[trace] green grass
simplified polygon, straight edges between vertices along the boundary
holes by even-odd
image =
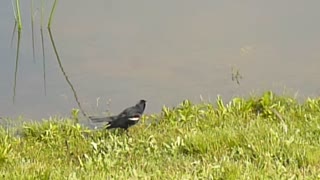
[[[120,131],[93,131],[73,123],[77,115],[77,111],[73,110],[73,118],[67,119],[54,119],[47,120],[42,123],[26,123],[17,131],[1,129],[0,134],[0,176],[6,179],[126,179],[268,179],[315,179],[320,178],[320,99],[307,99],[303,104],[290,97],[278,96],[271,92],[266,92],[262,96],[245,99],[236,98],[225,104],[219,96],[215,104],[203,103],[194,105],[189,101],[185,101],[176,107],[171,109],[164,107],[161,113],[145,117],[140,124],[131,128],[128,136]]]
[[[48,27],[49,30],[51,27],[51,23],[53,18],[53,14],[54,14],[57,3],[58,0],[54,0],[54,1],[51,11],[49,18],[47,27]]]
[[[20,10],[20,0],[16,0],[16,6],[15,4],[16,13],[14,13],[15,15],[15,19],[18,24],[18,32],[21,32],[22,28],[22,22]]]

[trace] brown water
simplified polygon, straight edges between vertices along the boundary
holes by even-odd
[[[83,109],[89,114],[96,114],[108,109],[114,114],[135,103],[142,98],[148,101],[146,113],[160,112],[162,105],[175,106],[186,98],[196,102],[200,101],[200,95],[206,100],[214,101],[218,93],[227,100],[235,96],[246,96],[253,92],[262,92],[266,90],[298,92],[300,97],[319,95],[320,39],[320,1],[313,0],[307,1],[290,0],[282,1],[239,1],[233,2],[205,0],[200,1],[186,0],[162,0],[114,1],[98,0],[94,1],[80,0],[70,0],[68,1],[59,1],[52,26],[52,31],[62,65],[77,94]],[[46,60],[46,95],[44,91],[43,63],[39,25],[40,13],[36,14],[35,35],[36,63],[33,62],[29,1],[21,2],[24,29],[22,35],[17,75],[15,103],[13,103],[13,92],[17,34],[11,47],[10,43],[14,20],[10,1],[2,1],[0,5],[0,54],[1,58],[0,75],[0,116],[16,118],[19,114],[27,118],[41,119],[53,115],[69,115],[72,108],[78,108],[74,95],[59,66],[46,29],[44,33]],[[238,85],[232,78],[232,67],[238,69],[243,77]],[[48,4],[45,12],[47,21],[51,4]],[[99,97],[99,107],[95,106]],[[111,103],[107,105],[109,98]]]

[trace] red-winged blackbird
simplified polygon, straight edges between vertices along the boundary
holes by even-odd
[[[90,116],[89,119],[90,119],[94,122],[106,122],[107,124],[107,129],[116,128],[121,128],[126,130],[131,126],[137,123],[140,119],[145,109],[146,105],[146,101],[144,100],[140,100],[136,105],[125,109],[120,114],[116,116],[102,117],[96,117]]]

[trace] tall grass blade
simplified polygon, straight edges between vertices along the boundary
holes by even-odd
[[[15,20],[17,23],[17,16],[15,8],[14,1],[12,0],[11,3],[12,1],[12,6]]]
[[[22,23],[20,9],[20,0],[16,0],[16,9],[17,13],[18,27],[18,31],[21,31],[22,29]]]
[[[21,35],[21,31],[18,31],[17,47],[16,56],[16,60],[15,69],[14,78],[13,93],[13,103],[15,103],[16,91],[17,78],[18,72],[19,55],[20,45]]]
[[[47,93],[46,86],[46,65],[45,52],[44,39],[43,32],[43,28],[40,28],[41,41],[42,49],[43,66],[43,73],[44,91],[45,97],[46,95],[46,91]]]
[[[76,92],[72,84],[63,68],[58,52],[54,42],[54,39],[50,28],[48,28],[50,38],[56,57],[56,58],[58,62],[60,68],[65,78],[73,93],[75,99],[82,114],[86,117],[87,117],[87,116],[82,107],[79,100]]]
[[[51,24],[54,12],[55,12],[56,5],[58,0],[55,0],[52,8],[51,11],[48,23],[48,26],[46,26],[50,29],[51,28]]]
[[[44,39],[43,32],[43,23],[44,7],[44,0],[41,0],[41,4],[40,21],[40,29],[41,41],[42,51],[43,67],[43,73],[44,91],[45,97],[46,95],[46,91],[47,93],[46,86],[46,68],[45,68],[46,66],[45,51]]]
[[[44,0],[41,0],[41,5],[40,18],[40,29],[43,29],[43,23],[44,9]]]
[[[34,30],[34,16],[35,18],[34,10],[33,5],[34,7],[34,2],[35,1],[31,0],[31,23],[32,39],[32,46],[33,56],[33,60],[34,64],[36,62],[35,57],[35,45]]]
[[[43,28],[43,21],[44,7],[44,0],[41,0],[41,6],[40,19],[40,27]]]
[[[12,35],[11,38],[10,47],[12,47],[14,37],[16,30],[17,25],[17,21],[15,21],[14,26],[12,31]]]
[[[14,27],[12,33],[10,46],[12,47],[13,40],[14,38],[15,32],[17,25],[17,16],[15,8],[14,2],[15,1],[11,0],[12,6],[14,17],[15,22]]]

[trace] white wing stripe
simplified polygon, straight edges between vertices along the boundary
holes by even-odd
[[[137,121],[141,118],[137,117],[136,117],[127,118],[131,121]]]

